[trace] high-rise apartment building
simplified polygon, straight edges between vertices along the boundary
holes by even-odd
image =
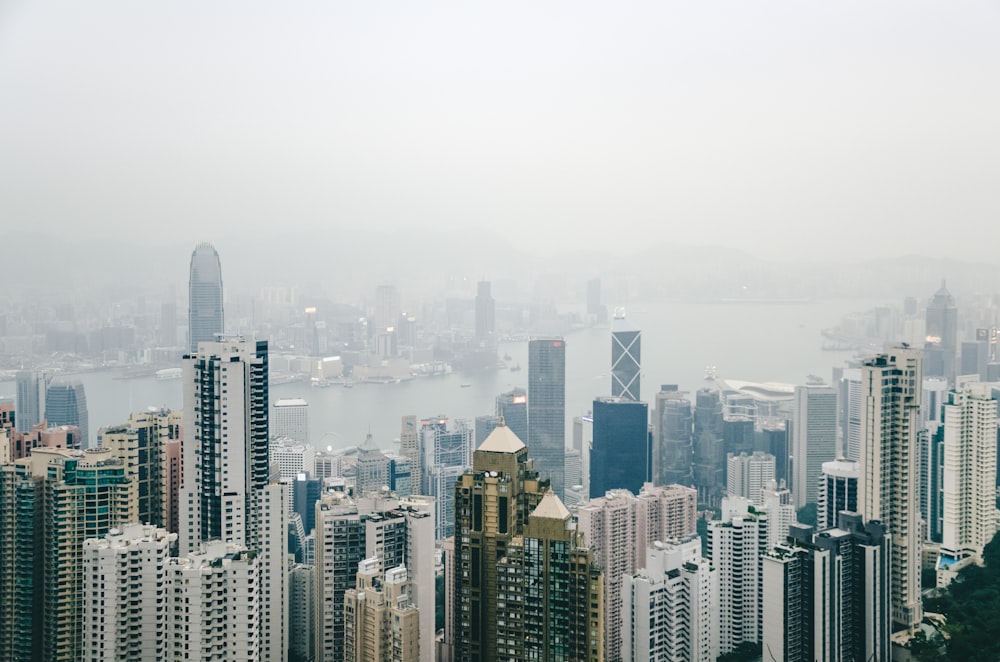
[[[532,450],[532,457],[541,478],[550,480],[554,492],[561,497],[564,492],[564,459],[566,439],[565,428],[566,417],[565,410],[566,340],[560,338],[533,338],[529,342],[528,410],[528,445]]]
[[[623,662],[645,662],[651,660],[682,660],[696,662],[714,662],[719,654],[719,572],[706,560],[701,557],[701,542],[696,536],[670,542],[658,541],[648,548],[644,568],[624,578],[621,605],[622,648],[620,656],[606,659],[619,659]]]
[[[475,302],[475,334],[477,342],[484,343],[494,338],[496,330],[495,314],[496,304],[491,294],[490,281],[480,281],[477,285],[477,294]]]
[[[289,648],[291,660],[311,660],[315,658],[315,571],[312,565],[296,564],[289,571]]]
[[[857,513],[842,512],[838,516],[838,526],[816,533],[810,527],[793,526],[787,542],[767,551],[762,558],[763,596],[763,645],[767,659],[803,662],[818,660],[890,660],[889,572],[890,564],[889,535],[878,521],[865,523]]]
[[[743,497],[749,499],[756,506],[763,506],[763,491],[769,482],[775,481],[775,456],[761,451],[756,451],[749,455],[744,452],[737,455],[729,454],[727,460],[727,496],[732,497]]]
[[[654,482],[661,484],[670,484],[693,485],[693,419],[691,403],[684,392],[679,391],[676,385],[663,385],[656,396],[653,418],[654,433],[653,466]]]
[[[356,587],[346,591],[344,604],[345,618],[345,662],[416,662],[420,659],[419,622],[421,618],[429,618],[430,614],[420,614],[410,598],[407,569],[402,566],[383,571],[378,557],[362,560],[358,567],[356,577]]]
[[[89,425],[89,416],[84,385],[79,379],[67,377],[56,377],[50,381],[46,390],[45,401],[45,419],[49,426],[74,426],[79,427],[84,449],[90,446]]]
[[[287,398],[275,401],[271,413],[269,437],[274,438],[289,438],[301,444],[309,444],[308,417],[308,404],[306,400],[299,398]]]
[[[612,489],[627,489],[637,494],[644,483],[651,481],[651,436],[649,430],[648,407],[646,403],[615,397],[603,397],[593,401],[593,440],[590,455],[590,470],[589,485],[591,498],[598,497]]]
[[[16,395],[15,406],[16,416],[15,423],[18,431],[24,433],[30,432],[33,428],[43,420],[45,413],[45,397],[47,386],[47,379],[46,374],[32,371],[19,371],[16,375]]]
[[[809,384],[795,387],[792,454],[793,473],[792,490],[796,505],[799,509],[807,504],[817,502],[817,490],[823,463],[835,460],[837,456],[837,391],[831,386]]]
[[[216,336],[224,333],[223,285],[219,255],[214,246],[208,243],[201,243],[193,251],[190,263],[189,290],[189,320],[188,331],[190,352],[199,351],[199,343],[216,341]]]
[[[818,492],[817,525],[818,530],[823,530],[834,527],[838,520],[838,514],[842,511],[858,512],[858,486],[860,478],[860,470],[858,462],[844,459],[840,459],[822,464],[822,473]]]
[[[866,521],[878,520],[884,524],[891,537],[892,560],[891,577],[892,620],[898,627],[915,628],[923,618],[920,592],[921,540],[919,533],[919,447],[917,441],[920,419],[922,368],[920,351],[908,348],[896,348],[866,360],[862,364],[862,448],[860,464],[859,511]]]
[[[861,453],[861,421],[863,406],[863,398],[861,392],[861,370],[857,368],[850,368],[843,371],[839,384],[838,393],[838,409],[842,454],[847,460],[859,461]]]
[[[725,498],[723,502],[722,519],[709,522],[708,545],[708,555],[720,575],[719,610],[720,617],[719,654],[726,654],[744,642],[757,643],[761,641],[761,555],[767,550],[768,534],[768,519],[766,513],[750,511],[749,501],[737,498],[733,499]]]
[[[960,391],[954,390],[949,393],[944,409],[943,534],[941,546],[942,555],[958,560],[971,556],[981,560],[983,550],[996,534],[995,486],[997,470],[997,401],[993,398],[987,385],[973,384]]]
[[[432,662],[434,652],[434,503],[429,497],[414,497],[402,500],[389,497],[366,497],[353,500],[343,493],[327,492],[316,505],[315,592],[315,649],[318,662],[339,662],[345,658],[345,639],[346,627],[344,609],[346,592],[356,587],[356,574],[360,563],[366,559],[377,559],[381,568],[406,566],[410,584],[410,597],[421,614],[432,614],[420,621],[420,662]]]
[[[7,532],[0,543],[0,576],[5,584],[0,606],[0,657],[7,659],[79,660],[83,657],[83,624],[85,605],[83,592],[86,583],[81,555],[85,539],[102,536],[113,528],[136,520],[136,485],[127,478],[125,464],[108,450],[78,450],[35,448],[29,457],[3,466],[0,470],[0,515],[3,519],[1,529]]]
[[[611,361],[611,395],[633,401],[640,401],[641,363],[641,332],[626,321],[623,310],[616,310],[612,324]]]

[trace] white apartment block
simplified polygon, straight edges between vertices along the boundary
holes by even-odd
[[[719,631],[720,625],[719,602],[720,574],[709,562],[701,557],[701,542],[696,536],[683,541],[657,542],[648,549],[644,569],[623,578],[621,593],[621,627],[623,644],[620,659],[624,662],[645,662],[651,660],[682,660],[694,662],[714,662],[719,654]]]
[[[762,491],[762,503],[761,510],[767,514],[767,550],[779,544],[785,544],[791,525],[797,522],[797,512],[790,491],[770,480]]]
[[[166,658],[167,634],[167,612],[169,547],[177,535],[149,525],[129,524],[119,529],[113,529],[104,537],[85,540],[83,547],[83,659],[89,662],[111,662],[128,659],[156,660]]]
[[[971,556],[980,559],[984,548],[993,538],[996,532],[995,484],[997,471],[996,455],[997,443],[997,401],[993,399],[988,385],[971,384],[961,391],[950,391],[944,409],[943,535],[941,547],[942,554],[956,560]]]
[[[756,451],[749,455],[744,452],[737,455],[730,453],[727,457],[727,493],[729,497],[743,497],[748,499],[758,506],[762,506],[762,491],[768,483],[775,480],[776,459],[774,455],[760,451]]]

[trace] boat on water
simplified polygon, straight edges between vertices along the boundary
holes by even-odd
[[[468,388],[472,386],[470,383],[462,383],[461,385],[460,383],[460,388]]]
[[[182,368],[167,368],[156,371],[155,376],[156,380],[164,380],[181,379],[183,371]]]
[[[520,371],[521,369],[519,362],[518,364],[509,368],[510,371]]]

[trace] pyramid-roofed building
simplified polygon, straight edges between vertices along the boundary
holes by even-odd
[[[496,428],[490,433],[477,450],[478,451],[505,453],[515,453],[526,447],[522,440],[508,427],[501,418]]]

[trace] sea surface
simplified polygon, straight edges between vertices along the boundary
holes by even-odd
[[[704,386],[706,367],[713,367],[720,378],[800,384],[811,374],[829,380],[832,368],[852,357],[854,353],[822,351],[821,329],[836,325],[843,316],[884,302],[852,299],[802,303],[680,303],[632,304],[626,312],[629,325],[642,330],[642,400],[652,402],[661,384],[678,384],[682,390],[693,391]],[[493,413],[495,396],[516,386],[527,387],[527,342],[501,343],[499,355],[510,354],[509,365],[520,365],[520,372],[506,369],[420,378],[391,384],[356,384],[352,387],[311,388],[306,381],[271,386],[270,399],[301,397],[309,401],[310,439],[317,448],[341,448],[360,444],[370,430],[378,446],[388,449],[397,445],[401,416],[467,418]],[[150,407],[182,407],[182,380],[120,379],[117,370],[80,373],[88,398],[91,444],[99,427],[126,422],[130,412]],[[568,438],[573,417],[588,412],[595,397],[610,395],[610,326],[580,329],[566,334],[567,360],[566,412]],[[14,381],[0,381],[0,397],[12,397],[15,391]]]

